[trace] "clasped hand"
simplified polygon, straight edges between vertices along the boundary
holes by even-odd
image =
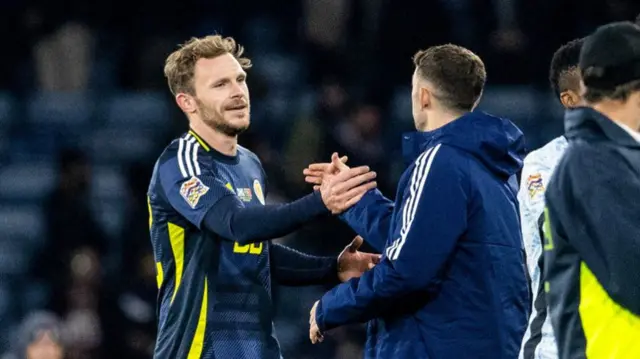
[[[380,262],[381,255],[377,254],[368,253],[357,251],[363,243],[363,238],[357,235],[352,242],[342,251],[338,258],[338,277],[342,283],[356,277],[359,277],[367,271],[371,269]],[[317,300],[311,309],[309,322],[310,326],[309,336],[312,343],[315,344],[323,341],[324,338],[316,322],[316,313],[318,302]]]
[[[314,190],[319,190],[326,207],[334,214],[338,214],[343,212],[359,201],[365,193],[371,189],[376,188],[377,184],[374,180],[377,175],[367,166],[363,166],[350,168],[345,164],[347,157],[340,158],[334,152],[330,163],[320,163],[312,164],[307,168],[302,171],[305,176],[305,181],[314,185]]]

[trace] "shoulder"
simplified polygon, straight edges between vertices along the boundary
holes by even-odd
[[[563,136],[560,136],[547,143],[542,147],[529,153],[524,160],[524,166],[535,167],[544,167],[542,168],[552,167],[551,164],[557,163],[564,153],[568,145],[567,139]]]
[[[456,147],[441,143],[435,145],[423,152],[419,158],[420,162],[425,162],[430,167],[436,167],[439,171],[443,171],[450,173],[468,171],[469,163],[471,159],[468,153]],[[417,160],[415,164],[419,164]]]
[[[522,171],[520,193],[527,192],[529,199],[533,200],[537,198],[542,199],[546,187],[568,147],[568,142],[564,136],[559,136],[542,147],[530,153],[525,158]]]
[[[245,147],[243,146],[238,145],[238,151],[240,155],[245,156],[250,160],[258,164],[259,165],[261,165],[261,162],[259,158],[256,154]]]
[[[437,144],[422,152],[414,162],[412,166],[412,173],[417,174],[418,179],[427,176],[432,177],[453,179],[454,177],[463,178],[462,174],[468,172],[468,162],[469,160],[464,152],[454,147],[444,144]]]
[[[159,159],[158,164],[158,168],[160,175],[180,176],[183,178],[188,178],[202,174],[202,166],[206,157],[206,152],[202,147],[195,137],[188,133],[186,133],[181,136],[173,140],[165,149]]]

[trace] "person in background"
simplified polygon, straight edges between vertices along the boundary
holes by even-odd
[[[532,311],[519,355],[519,359],[557,359],[557,348],[545,298],[543,272],[544,268],[543,239],[542,231],[544,220],[544,193],[553,172],[568,146],[568,142],[565,136],[559,136],[537,150],[533,151],[525,158],[518,195],[523,239],[527,256],[527,265],[531,282],[533,306]],[[583,39],[575,39],[563,45],[557,50],[552,58],[549,75],[550,84],[560,103],[567,109],[574,108],[583,104],[583,100],[580,94],[580,74],[578,65]]]
[[[24,321],[18,330],[16,344],[15,359],[63,359],[65,355],[65,348],[62,324],[56,315],[52,313],[43,311],[30,314]]]
[[[544,275],[549,309],[560,359],[585,358],[627,359],[640,357],[640,210],[640,27],[630,22],[618,22],[602,26],[586,38],[580,53],[579,67],[584,87],[583,96],[587,106],[568,111],[565,116],[565,135],[569,142],[569,146],[557,167],[546,190]]]

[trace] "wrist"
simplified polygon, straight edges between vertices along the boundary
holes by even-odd
[[[309,195],[310,199],[310,202],[315,211],[316,211],[320,214],[323,214],[331,212],[330,211],[324,202],[321,192],[318,190],[319,191],[314,191]]]

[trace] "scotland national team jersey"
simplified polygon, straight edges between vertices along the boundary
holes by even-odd
[[[545,196],[545,190],[553,173],[568,145],[566,138],[562,136],[553,140],[541,148],[530,153],[525,159],[522,174],[521,185],[518,195],[520,206],[521,223],[524,243],[527,256],[527,265],[532,284],[533,300],[533,309],[520,353],[519,359],[556,359],[558,355],[550,317],[547,312],[547,307],[542,276],[544,265],[542,226],[544,220]]]
[[[154,358],[159,359],[189,359],[202,358],[211,359],[250,358],[273,359],[280,358],[278,342],[273,329],[269,254],[270,242],[243,245],[224,239],[202,228],[205,215],[214,204],[225,196],[237,196],[245,206],[261,206],[265,204],[265,176],[259,160],[253,153],[239,146],[237,156],[229,157],[216,152],[191,131],[169,145],[156,163],[148,192],[151,237],[157,268],[159,330]]]

